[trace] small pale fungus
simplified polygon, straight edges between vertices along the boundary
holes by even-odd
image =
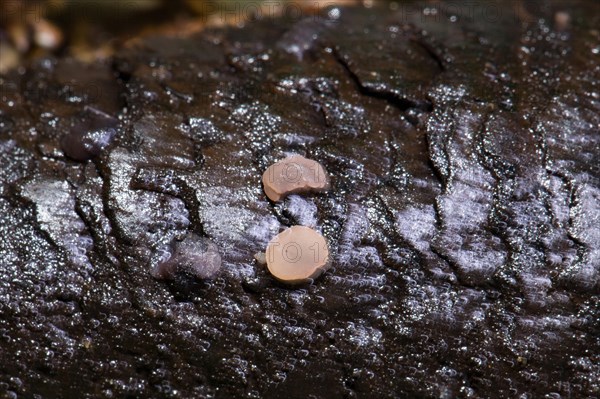
[[[275,202],[279,201],[292,193],[319,192],[326,191],[330,187],[329,177],[324,167],[317,161],[311,160],[299,155],[294,155],[277,162],[269,167],[264,173],[262,179],[265,193],[269,199]]]
[[[306,282],[317,277],[327,269],[330,265],[329,250],[326,239],[321,234],[310,228],[303,226],[293,226],[274,237],[268,244],[266,254],[266,260],[268,269],[273,276],[282,282],[294,284]]]

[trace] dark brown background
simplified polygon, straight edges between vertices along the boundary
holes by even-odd
[[[600,7],[594,1],[494,2],[417,3],[325,10],[318,17],[262,19],[240,28],[210,28],[185,37],[151,36],[129,44],[105,61],[85,64],[66,56],[40,58],[1,77],[0,153],[0,393],[5,397],[276,397],[303,398],[464,397],[591,398],[600,395],[599,275],[600,253],[600,142]],[[332,244],[335,266],[311,285],[294,289],[280,285],[252,258],[282,226],[315,222]],[[171,284],[154,280],[150,274],[166,245],[192,231],[217,243],[225,263],[219,277],[208,283],[181,278]],[[259,179],[265,168],[291,151],[320,161],[332,176],[332,190],[328,194],[290,198],[279,205],[268,202]],[[85,134],[84,118],[91,107],[119,118],[116,139],[92,161],[76,162],[65,157],[59,140],[67,134]]]

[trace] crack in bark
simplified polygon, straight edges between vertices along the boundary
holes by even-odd
[[[433,111],[433,103],[428,100],[424,100],[421,102],[414,101],[390,92],[377,89],[364,85],[360,78],[352,69],[349,62],[340,55],[338,50],[334,48],[333,53],[335,59],[339,65],[341,65],[358,89],[361,94],[366,96],[383,100],[398,108],[402,111],[406,111],[410,109],[418,109],[427,112]]]
[[[423,49],[435,62],[438,66],[441,72],[445,72],[446,68],[444,64],[444,61],[441,56],[437,54],[431,45],[423,41],[417,37],[413,37],[409,40],[417,45]]]
[[[196,190],[186,181],[185,176],[181,177],[171,172],[174,170],[166,170],[151,168],[151,169],[139,167],[131,180],[130,188],[137,190],[143,190],[164,195],[168,195],[181,200],[188,211],[192,231],[201,236],[206,236],[200,215],[201,205],[196,195]],[[171,189],[164,187],[159,184],[152,184],[141,177],[142,172],[146,172],[152,175],[157,174],[171,179],[170,182],[176,189]]]

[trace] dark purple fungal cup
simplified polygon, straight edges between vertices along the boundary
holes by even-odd
[[[82,112],[74,116],[71,131],[61,138],[61,147],[66,156],[74,160],[83,162],[98,156],[105,148],[109,146],[117,133],[118,119],[101,111],[91,107],[86,107]]]
[[[188,276],[196,279],[203,280],[215,277],[218,273],[221,267],[221,257],[218,251],[218,247],[208,239],[200,237],[196,234],[190,233],[181,241],[175,241],[171,247],[171,256],[165,261],[158,264],[151,273],[156,279],[175,280],[180,277]]]

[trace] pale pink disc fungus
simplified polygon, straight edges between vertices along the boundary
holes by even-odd
[[[270,272],[274,277],[283,282],[293,284],[306,282],[317,277],[330,266],[329,251],[326,239],[320,234],[309,227],[301,226],[293,226],[274,237],[267,246],[266,257],[267,266]]]
[[[295,193],[314,192],[321,192],[329,189],[329,177],[325,169],[319,162],[308,159],[300,155],[294,155],[279,161],[267,168],[263,175],[262,179],[265,193],[270,200],[276,202],[284,198],[289,194]]]

